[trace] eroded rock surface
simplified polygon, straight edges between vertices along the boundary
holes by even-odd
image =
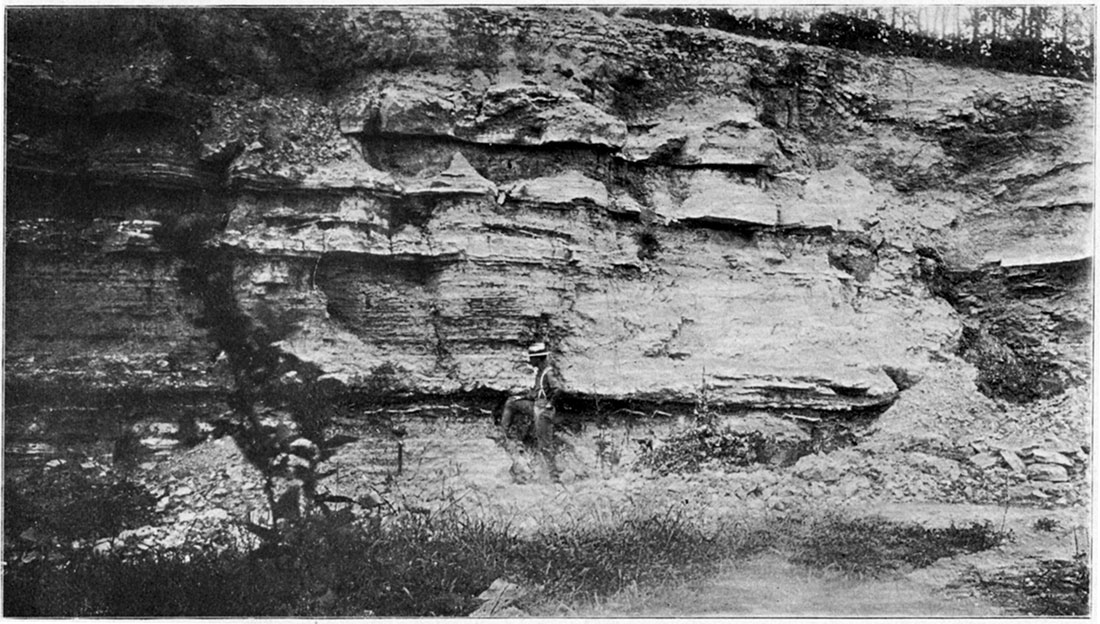
[[[1040,357],[1044,396],[1082,382],[1091,318],[1087,278],[1091,265],[1093,88],[1072,80],[998,73],[656,25],[585,9],[343,8],[321,11],[202,11],[181,13],[139,48],[104,41],[111,54],[81,55],[79,36],[23,44],[34,28],[16,20],[9,58],[6,374],[15,379],[38,379],[48,370],[88,376],[112,352],[198,371],[215,359],[219,346],[206,335],[212,302],[230,302],[266,341],[354,388],[385,396],[507,390],[529,382],[517,362],[529,340],[550,340],[570,391],[578,396],[691,402],[706,390],[715,403],[779,409],[852,410],[887,406],[927,371],[962,356],[986,372]],[[241,44],[195,46],[188,27]],[[150,378],[122,370],[113,381],[141,386]],[[976,387],[997,394],[997,380]]]

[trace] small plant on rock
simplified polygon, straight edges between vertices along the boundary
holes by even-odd
[[[767,439],[759,432],[739,432],[721,428],[712,424],[695,425],[670,437],[643,455],[639,461],[640,465],[653,469],[662,474],[697,472],[705,465],[710,464],[725,468],[742,467],[765,461]]]
[[[1056,518],[1048,517],[1044,517],[1036,520],[1033,524],[1033,529],[1039,532],[1051,532],[1059,528],[1060,524]]]
[[[641,466],[651,468],[662,474],[697,472],[705,465],[710,464],[726,468],[743,467],[767,461],[767,438],[758,431],[742,432],[722,427],[718,424],[716,412],[711,407],[704,369],[699,393],[693,413],[693,423],[688,427],[650,447],[638,461]]]

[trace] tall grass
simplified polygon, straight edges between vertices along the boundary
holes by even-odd
[[[855,576],[878,576],[904,568],[925,566],[941,556],[989,548],[1005,537],[986,525],[935,530],[873,518],[853,519],[816,512],[715,517],[694,516],[681,506],[654,508],[638,504],[610,510],[587,508],[565,519],[549,520],[533,531],[521,532],[508,519],[471,513],[457,507],[432,515],[405,513],[359,517],[347,512],[313,515],[282,531],[278,541],[256,550],[214,548],[214,544],[243,543],[217,534],[192,541],[175,550],[143,555],[97,554],[56,539],[30,560],[5,547],[4,615],[70,617],[179,617],[463,616],[481,606],[477,596],[499,577],[521,584],[527,591],[518,607],[537,614],[553,604],[598,601],[623,590],[683,581],[716,569],[719,564],[769,550],[788,554],[794,563],[840,570]]]
[[[500,576],[530,587],[525,607],[549,600],[581,600],[611,594],[633,584],[658,583],[697,573],[743,549],[744,543],[703,527],[678,513],[624,514],[611,521],[588,516],[523,537],[502,519],[491,520],[456,512],[433,517],[411,514],[391,518],[385,523],[316,517],[290,531],[266,559],[234,550],[216,554],[195,544],[180,552],[139,557],[98,556],[86,551],[67,552],[61,562],[46,557],[27,565],[7,565],[5,580],[5,615],[121,617],[144,616],[358,616],[369,612],[381,616],[462,616],[479,607],[478,595]]]

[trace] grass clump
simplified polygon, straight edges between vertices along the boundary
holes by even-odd
[[[579,522],[569,526],[544,530],[530,540],[520,542],[510,554],[510,560],[520,579],[536,584],[542,596],[548,598],[589,599],[612,594],[632,585],[657,584],[701,572],[741,549],[740,545],[713,530],[709,530],[675,510],[669,510],[662,514],[625,517],[611,523],[591,523]]]
[[[582,519],[522,536],[504,521],[475,518],[457,511],[435,516],[401,514],[378,522],[377,518],[354,519],[348,514],[319,515],[303,521],[281,537],[277,547],[249,552],[234,549],[217,552],[196,542],[178,550],[143,556],[97,555],[89,550],[60,550],[29,563],[9,559],[4,575],[6,616],[153,617],[345,616],[464,616],[481,606],[477,597],[497,578],[506,578],[530,589],[521,607],[532,607],[554,600],[581,600],[609,595],[633,584],[656,583],[697,573],[737,553],[745,545],[676,513],[621,515],[613,519]]]
[[[954,525],[944,528],[929,528],[913,523],[898,523],[875,517],[849,519],[829,516],[807,528],[796,546],[796,552],[791,558],[791,562],[810,567],[837,570],[854,577],[876,577],[902,569],[926,567],[941,558],[989,549],[1008,539],[1009,535],[995,530],[991,522],[975,523],[960,527]]]

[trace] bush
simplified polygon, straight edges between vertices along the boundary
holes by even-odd
[[[704,464],[711,463],[725,467],[742,467],[765,461],[767,439],[760,433],[755,431],[744,433],[721,428],[710,423],[697,425],[675,434],[643,455],[639,461],[640,465],[651,468],[662,474],[682,472],[698,472]]]

